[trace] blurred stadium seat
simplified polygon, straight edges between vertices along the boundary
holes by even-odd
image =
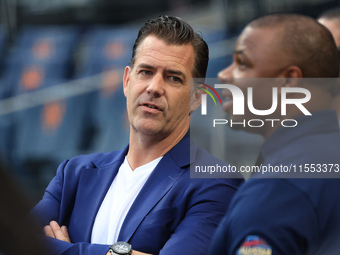
[[[32,183],[37,190],[47,184],[46,180],[52,177],[58,163],[65,159],[66,152],[75,151],[74,154],[80,150],[79,140],[76,135],[84,130],[76,124],[82,122],[84,106],[81,100],[73,100],[77,103],[68,102],[62,103],[54,103],[50,106],[40,106],[29,108],[19,112],[0,116],[0,127],[2,140],[0,146],[1,155],[5,162],[9,162],[11,166],[20,177],[25,179],[24,183]],[[35,91],[55,85],[68,79],[72,74],[73,70],[74,54],[78,45],[80,35],[77,27],[71,26],[25,26],[20,31],[5,63],[1,89],[1,98],[7,98]]]
[[[209,62],[207,72],[207,78],[216,78],[218,73],[219,72],[223,69],[230,65],[233,61],[233,56],[231,55],[224,55],[222,56],[217,58],[213,58],[209,60]]]
[[[8,39],[8,35],[3,26],[1,24],[0,26],[0,53],[2,56],[1,60],[0,61],[0,76],[4,75],[3,74],[3,66],[5,58],[5,50],[7,45]],[[1,97],[1,86],[0,88],[0,99]],[[2,85],[1,83],[0,86]]]
[[[12,156],[13,164],[16,172],[24,181],[34,185],[39,190],[40,194],[54,175],[57,167],[62,161],[78,154],[84,149],[83,139],[86,137],[86,129],[88,121],[85,105],[86,104],[85,97],[78,96],[63,100],[50,102],[45,104],[29,108],[18,112],[13,115],[15,127],[15,135],[12,142],[14,145]],[[61,83],[61,80],[45,80],[39,89],[48,89]]]
[[[89,151],[108,151],[122,149],[128,142],[128,133],[129,127],[127,119],[125,97],[123,93],[122,79],[124,67],[128,65],[132,54],[132,49],[138,30],[133,27],[108,27],[98,26],[91,29],[85,37],[83,55],[85,59],[84,64],[79,70],[78,77],[84,77],[97,74],[100,74],[100,78],[101,88],[87,96],[91,103],[88,110],[94,136],[92,140],[94,142],[89,145]]]
[[[85,76],[97,74],[113,68],[122,68],[129,64],[132,52],[132,48],[137,35],[138,29],[133,27],[120,27],[98,26],[89,30],[84,39],[84,49],[82,53],[84,57],[84,64],[80,68],[77,76]]]
[[[18,86],[22,86],[23,83],[34,83],[36,79],[42,79],[47,76],[50,79],[56,79],[60,78],[65,79],[71,77],[73,70],[73,58],[80,36],[77,27],[37,26],[26,26],[28,27],[23,27],[17,38],[16,44],[8,59],[5,64],[4,85],[8,87],[3,89],[6,92],[5,97],[14,96],[18,91]]]
[[[0,27],[0,51],[1,53],[4,49],[6,42],[7,38],[7,34],[3,26],[1,24]]]
[[[227,30],[223,28],[219,29],[211,29],[211,28],[208,30],[203,30],[202,38],[203,36],[203,38],[210,47],[210,44],[225,40],[229,38],[230,36]]]
[[[12,139],[14,136],[13,132],[14,130],[12,115],[1,115],[0,118],[0,160],[5,166],[9,166],[11,163],[11,153],[13,150],[13,146]]]

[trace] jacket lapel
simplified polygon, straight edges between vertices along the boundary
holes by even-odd
[[[189,149],[190,145],[190,140],[188,136],[186,136],[171,150],[166,154],[164,156],[152,173],[135,200],[130,209],[121,228],[118,240],[128,242],[142,221],[158,202],[167,194],[178,179],[182,175],[185,173],[185,169],[181,169],[185,166],[189,165],[192,159],[189,155],[191,149]]]
[[[82,226],[81,232],[76,234],[80,236],[80,240],[87,240],[89,243],[91,239],[92,230],[95,218],[103,200],[111,184],[117,173],[119,168],[123,161],[126,154],[127,149],[125,149],[112,158],[110,156],[110,161],[106,162],[101,162],[99,158],[97,161],[93,161],[94,167],[90,168],[84,169],[80,177],[78,190],[77,191],[78,197],[77,195],[74,211],[77,211],[77,219],[75,219],[75,223]]]

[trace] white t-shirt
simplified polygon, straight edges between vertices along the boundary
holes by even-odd
[[[162,157],[156,159],[144,165],[136,168],[133,172],[125,156],[125,159],[111,185],[104,199],[96,216],[93,228],[92,230],[91,243],[104,244],[112,244],[118,241],[119,233],[124,220],[131,206],[150,175],[160,161]]]

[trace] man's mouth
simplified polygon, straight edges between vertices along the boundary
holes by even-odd
[[[161,111],[161,110],[157,105],[145,103],[146,104],[143,104],[141,105],[147,107],[151,109],[155,109]]]
[[[145,105],[148,107],[153,109],[157,109],[159,108],[153,105],[147,104]]]

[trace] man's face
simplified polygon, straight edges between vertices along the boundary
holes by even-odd
[[[335,41],[337,47],[340,47],[340,23],[338,20],[334,19],[329,19],[321,18],[317,21],[326,27],[331,33]],[[340,75],[340,70],[339,72],[339,77]]]
[[[339,26],[340,26],[339,22],[337,20],[321,18],[317,21],[322,24],[330,31],[333,36],[335,40],[336,45],[339,47],[340,45],[340,30]]]
[[[194,64],[194,51],[192,45],[183,45],[179,46],[171,45],[166,45],[162,40],[152,36],[147,36],[141,44],[138,50],[135,63],[133,68],[126,67],[124,77],[124,93],[127,99],[127,107],[131,128],[131,132],[135,132],[150,135],[155,135],[159,134],[163,137],[173,134],[185,132],[189,126],[190,120],[190,111],[199,106],[199,104],[194,104],[190,107],[190,94],[193,93],[193,87],[190,86]]]
[[[224,104],[224,110],[228,113],[230,120],[239,121],[253,119],[263,119],[275,116],[255,116],[248,110],[247,101],[247,87],[253,87],[253,105],[255,109],[262,110],[270,109],[272,105],[272,88],[277,87],[277,83],[282,82],[282,79],[272,79],[253,79],[256,78],[279,78],[283,77],[283,71],[289,64],[289,59],[280,42],[280,30],[271,28],[254,28],[247,26],[239,37],[237,42],[232,64],[218,73],[218,77],[221,82],[237,85],[241,89],[245,97],[245,115],[233,115],[232,103],[230,90],[224,90],[223,95],[228,99]],[[253,130],[247,130],[251,132],[257,132]]]

